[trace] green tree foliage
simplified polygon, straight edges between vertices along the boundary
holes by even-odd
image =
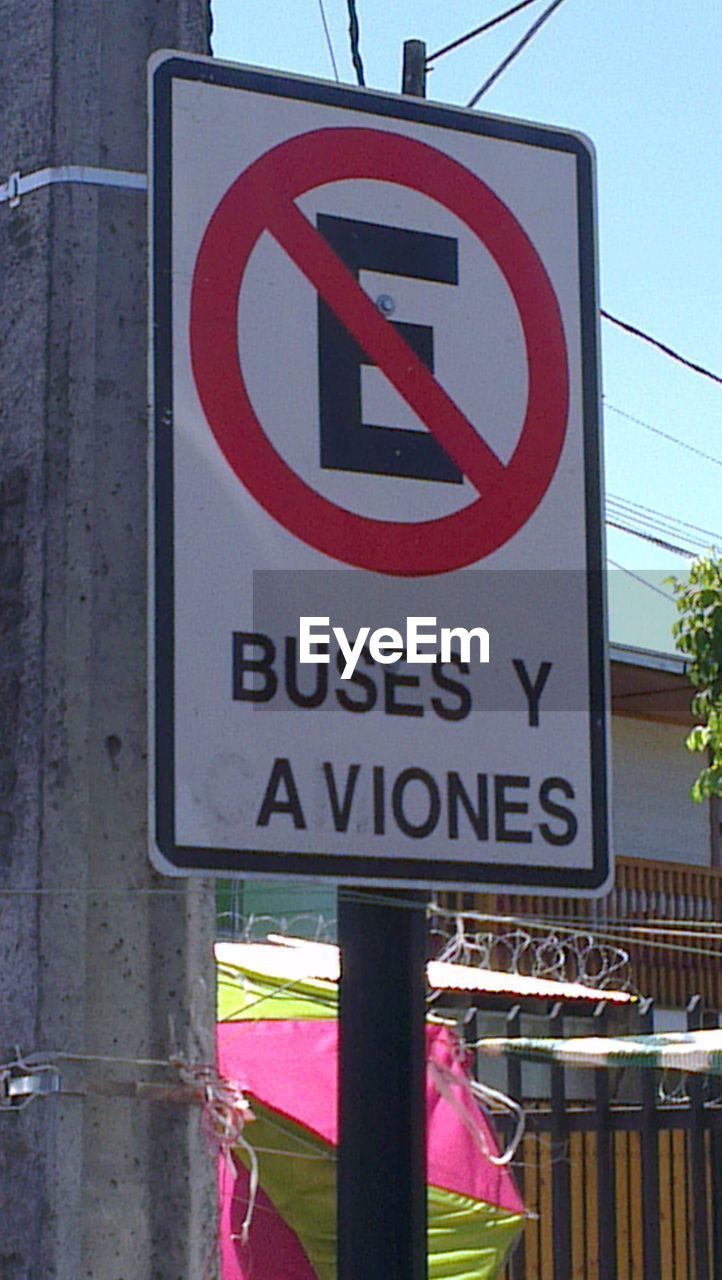
[[[711,553],[694,560],[687,580],[672,579],[679,617],[672,628],[676,645],[689,664],[688,671],[689,679],[697,691],[692,701],[692,715],[699,721],[685,740],[689,750],[708,753],[708,765],[701,771],[691,790],[692,799],[698,803],[711,796],[722,796],[722,560]]]

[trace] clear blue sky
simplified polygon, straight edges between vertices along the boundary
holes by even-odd
[[[722,133],[719,126],[722,79],[722,2],[712,0],[567,0],[481,102],[485,111],[579,129],[591,138],[597,150],[601,305],[715,371],[722,372],[722,257],[719,228],[722,205]],[[602,326],[603,391],[607,403],[722,459],[722,388],[688,371],[605,322]],[[705,461],[647,432],[608,408],[605,414],[606,492],[722,534],[722,467]],[[213,0],[215,56],[331,79],[333,70],[323,30],[319,0]],[[413,36],[427,41],[429,53],[511,5],[511,0],[357,0],[367,85],[388,91],[399,90],[402,43]],[[429,77],[428,97],[463,106],[549,1],[539,1],[489,33],[441,59]],[[685,561],[629,536],[608,530],[608,552],[616,562],[637,571],[683,566]],[[356,83],[349,52],[346,0],[323,0],[341,81]]]

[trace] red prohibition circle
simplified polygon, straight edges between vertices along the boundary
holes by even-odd
[[[249,166],[223,195],[206,229],[196,260],[191,295],[190,348],[196,388],[211,431],[235,475],[270,516],[300,540],[331,557],[353,566],[396,576],[421,576],[452,571],[479,561],[504,544],[526,523],[541,501],[555,473],[565,438],[569,398],[566,344],[558,302],[542,262],[516,218],[484,182],[452,158],[413,138],[373,129],[344,127],[304,133],[276,146]],[[480,496],[458,512],[423,522],[400,522],[369,518],[342,508],[314,490],[289,467],[270,441],[257,418],[244,383],[239,357],[238,302],[244,271],[261,233],[269,230],[339,316],[388,376],[408,376],[408,350],[294,203],[303,194],[330,182],[371,179],[407,187],[432,199],[457,216],[488,250],[511,291],[522,324],[528,372],[528,399],[521,434],[509,463],[502,467],[424,367],[416,367],[415,406],[444,449],[475,485]]]

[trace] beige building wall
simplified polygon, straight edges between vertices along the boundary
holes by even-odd
[[[703,764],[703,757],[687,752],[684,744],[686,729],[680,725],[614,716],[612,722],[612,804],[615,851],[617,855],[709,865],[711,844],[709,808],[707,804],[697,805],[689,799],[689,789]]]

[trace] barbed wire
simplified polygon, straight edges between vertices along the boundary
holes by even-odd
[[[544,936],[535,935],[521,927],[505,932],[467,930],[464,926],[464,915],[460,914],[446,933],[438,929],[434,931],[443,940],[438,960],[514,975],[564,982],[576,982],[601,990],[610,988],[628,990],[632,984],[629,953],[621,946],[600,940],[590,931],[569,932],[552,929]]]

